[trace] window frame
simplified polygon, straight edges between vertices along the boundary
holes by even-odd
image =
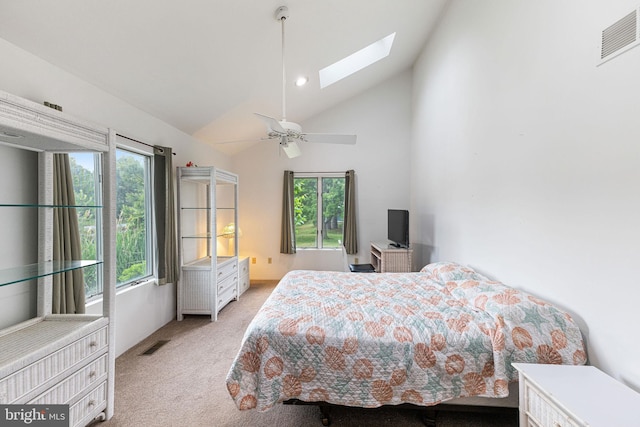
[[[118,135],[116,146],[116,153],[115,158],[117,162],[117,152],[120,150],[146,157],[145,186],[145,213],[146,219],[145,223],[148,224],[146,228],[146,252],[145,257],[147,264],[147,274],[141,277],[122,283],[116,283],[116,289],[119,290],[129,287],[156,280],[157,276],[157,264],[155,246],[155,218],[153,214],[153,205],[154,201],[153,188],[153,163],[154,159],[153,148],[134,141],[122,138]],[[116,255],[116,264],[117,262],[117,253]]]
[[[316,211],[316,220],[318,225],[316,228],[316,247],[302,247],[298,245],[297,232],[296,235],[296,250],[341,250],[340,246],[343,242],[340,239],[340,245],[335,247],[324,247],[323,230],[324,226],[323,215],[323,205],[324,199],[322,195],[323,193],[323,178],[340,178],[346,181],[345,172],[293,172],[294,187],[296,179],[316,179],[317,202]],[[343,197],[346,196],[346,188]]]

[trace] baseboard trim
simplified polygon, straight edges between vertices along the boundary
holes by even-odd
[[[280,280],[276,279],[251,279],[250,281],[250,285],[266,284],[267,285],[276,285],[278,284]]]

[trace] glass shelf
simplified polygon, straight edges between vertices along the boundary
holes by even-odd
[[[42,263],[31,264],[23,266],[5,269],[0,270],[0,287],[11,284],[30,280],[67,271],[83,268],[94,265],[102,264],[102,261],[92,260],[76,260],[74,261],[50,261]]]
[[[203,234],[187,235],[181,237],[184,239],[205,239],[210,238],[212,237],[210,233],[201,233]]]

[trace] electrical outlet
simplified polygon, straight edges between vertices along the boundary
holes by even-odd
[[[268,264],[272,264],[272,258],[270,257],[268,257]]]
[[[358,257],[355,257],[354,259],[354,263],[356,264],[360,263],[357,261],[359,261]]]
[[[256,264],[256,258],[254,257],[251,258],[251,263],[254,264]]]

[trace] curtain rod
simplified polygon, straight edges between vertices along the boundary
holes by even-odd
[[[320,172],[318,171],[314,172],[300,171],[291,171],[295,174],[328,174],[345,173],[349,171],[324,171]]]
[[[127,136],[117,133],[116,134],[116,135],[123,138],[140,144],[153,148],[163,148],[143,142]],[[175,151],[171,153],[174,155],[176,155]]]

